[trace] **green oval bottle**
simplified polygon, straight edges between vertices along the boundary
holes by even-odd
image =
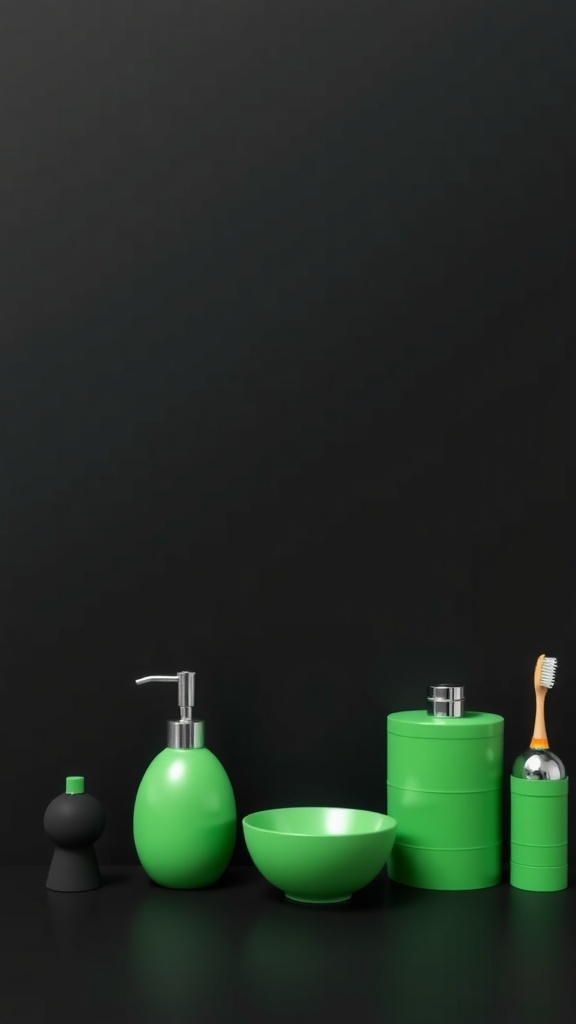
[[[137,684],[153,681],[173,681],[178,683],[180,712],[180,721],[168,721],[168,745],[153,760],[144,774],[136,795],[133,818],[133,834],[137,855],[144,870],[154,882],[167,888],[190,889],[206,887],[217,881],[229,864],[235,844],[237,823],[236,803],[230,779],[220,761],[204,744],[204,722],[193,717],[194,697],[194,672],[181,672],[174,676],[149,676],[136,680]]]

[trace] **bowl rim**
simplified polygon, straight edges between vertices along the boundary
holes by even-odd
[[[335,840],[356,837],[362,838],[368,836],[385,834],[397,828],[397,819],[386,813],[365,808],[359,808],[319,805],[289,805],[278,807],[266,808],[256,811],[250,812],[242,818],[242,826],[264,834],[288,837],[294,837]],[[315,832],[305,832],[290,830],[281,830],[253,824],[249,819],[257,814],[271,813],[288,810],[292,811],[327,810],[361,812],[383,821],[384,827],[376,830],[372,829],[364,831],[360,831],[337,833]]]

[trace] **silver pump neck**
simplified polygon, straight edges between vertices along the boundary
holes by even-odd
[[[163,675],[142,677],[136,680],[137,685],[152,682],[178,682],[178,702],[180,710],[180,721],[169,720],[167,724],[167,746],[174,749],[185,749],[200,748],[204,746],[204,722],[193,717],[195,694],[195,672],[183,671],[173,675]]]
[[[429,715],[436,717],[463,717],[465,713],[465,708],[464,687],[451,685],[429,685],[427,696],[427,711]]]

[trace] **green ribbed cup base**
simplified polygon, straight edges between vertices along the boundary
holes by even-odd
[[[568,866],[568,778],[557,780],[529,780],[510,777],[511,810],[510,883],[515,888],[538,892],[558,891],[567,888]]]
[[[531,866],[510,861],[510,885],[516,888],[536,892],[545,892],[558,891],[567,888],[568,882],[568,864],[553,867]]]
[[[518,865],[537,868],[549,868],[564,867],[568,862],[568,844],[550,845],[524,845],[512,841],[510,848],[510,860]]]

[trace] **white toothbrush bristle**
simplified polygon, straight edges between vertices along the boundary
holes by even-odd
[[[542,664],[540,680],[540,685],[549,689],[554,686],[555,677],[557,666],[557,659],[554,657],[545,657]]]

